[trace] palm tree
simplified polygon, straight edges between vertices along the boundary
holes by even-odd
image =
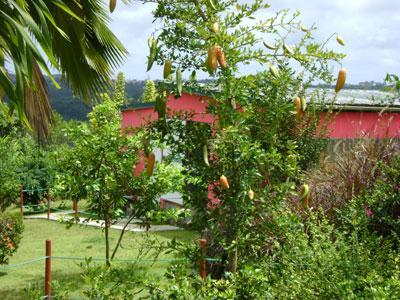
[[[57,70],[71,87],[75,94],[88,101],[96,94],[108,86],[113,71],[123,60],[127,54],[126,50],[108,27],[109,19],[109,14],[102,0],[5,0],[0,2],[0,100],[5,94],[9,100],[10,113],[16,111],[20,119],[28,128],[32,128],[37,135],[39,139],[45,139],[49,133],[49,124],[53,121],[43,73],[50,77],[54,85],[59,86],[53,77],[50,70]],[[15,74],[15,80],[9,73],[10,66]]]

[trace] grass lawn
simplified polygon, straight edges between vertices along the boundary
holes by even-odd
[[[56,222],[44,220],[30,220],[26,219],[24,222],[25,228],[20,246],[18,250],[10,260],[10,264],[17,264],[28,260],[37,258],[45,255],[45,239],[52,239],[52,256],[58,256],[105,258],[104,248],[105,250],[103,233],[101,229],[95,227],[75,225],[68,229],[62,224]],[[26,299],[26,293],[24,289],[31,285],[39,284],[42,288],[44,280],[44,260],[35,263],[4,271],[0,271],[0,299]],[[151,239],[156,239],[161,242],[170,240],[174,237],[182,241],[190,241],[196,238],[195,233],[188,231],[165,231],[167,232],[149,233],[150,234],[126,232],[123,242],[123,248],[119,249],[116,259],[135,259],[139,251],[140,246],[146,240],[148,235]],[[68,284],[71,290],[75,291],[71,296],[75,299],[79,299],[83,295],[79,292],[83,287],[83,283],[80,277],[80,268],[78,265],[79,261],[69,260],[59,260],[53,259],[52,264],[52,280],[57,280],[63,285]],[[151,274],[159,275],[163,274],[168,263],[166,262],[157,262],[150,270]],[[111,230],[111,245],[115,244],[120,231],[116,230]],[[159,258],[169,258],[165,254]]]

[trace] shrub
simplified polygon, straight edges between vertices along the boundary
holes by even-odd
[[[399,245],[400,229],[400,156],[395,156],[389,164],[380,163],[379,168],[381,173],[380,177],[369,191],[352,200],[349,205],[340,211],[340,220],[348,231],[357,228],[365,228],[371,233],[395,242],[397,247]]]
[[[296,231],[288,232],[285,240],[277,243],[273,254],[248,264],[240,269],[235,274],[225,273],[223,278],[216,280],[209,278],[204,282],[193,272],[181,266],[174,266],[166,276],[170,281],[168,287],[164,288],[154,285],[149,286],[151,299],[300,299],[398,299],[400,295],[400,257],[398,252],[392,249],[392,244],[383,242],[381,238],[370,234],[365,230],[354,231],[349,235],[345,232],[341,232],[326,220],[311,216],[308,222],[304,224],[306,230],[300,228]]]
[[[18,248],[21,239],[21,235],[23,231],[23,225],[22,220],[20,216],[15,214],[0,214],[0,264],[7,264],[10,257],[15,253]]]
[[[361,195],[371,190],[378,180],[382,179],[382,166],[390,164],[393,158],[400,154],[400,144],[394,140],[361,140],[353,146],[355,147],[338,152],[339,144],[335,150],[337,157],[333,160],[327,160],[320,165],[317,169],[313,169],[305,173],[305,180],[310,185],[311,191],[311,206],[315,208],[322,208],[324,212],[335,219],[335,210],[346,206],[353,198]],[[304,210],[295,196],[290,202],[297,212],[304,213]]]

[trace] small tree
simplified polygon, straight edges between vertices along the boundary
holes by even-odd
[[[103,95],[103,103],[97,105],[89,115],[89,124],[83,124],[69,133],[75,138],[74,146],[63,151],[61,162],[64,172],[60,178],[67,194],[73,199],[87,199],[89,203],[89,209],[94,212],[96,218],[104,220],[104,228],[106,248],[106,260],[110,259],[109,228],[113,220],[120,215],[126,203],[123,196],[128,194],[133,187],[134,177],[133,168],[137,162],[139,157],[140,139],[136,136],[128,135],[121,132],[121,119],[118,106],[124,101],[120,93],[115,93],[116,97],[112,99],[107,95]]]
[[[147,102],[152,102],[156,101],[157,93],[155,85],[153,81],[151,80],[147,80],[146,83],[144,91],[142,97],[142,102],[146,103]]]
[[[180,182],[176,178],[176,170],[169,169],[169,172],[155,170],[155,175],[160,178],[156,180],[144,172],[136,177],[134,173],[134,168],[143,154],[143,143],[146,131],[139,129],[131,134],[121,131],[121,118],[119,107],[123,102],[125,95],[119,91],[124,91],[124,81],[123,76],[119,76],[117,80],[113,98],[103,94],[104,101],[95,107],[89,115],[89,122],[70,129],[70,135],[75,141],[73,147],[63,147],[59,154],[61,172],[58,183],[63,194],[73,199],[87,199],[89,203],[89,209],[95,214],[91,218],[104,220],[105,246],[105,254],[107,261],[114,258],[121,242],[127,226],[136,218],[141,225],[149,226],[146,212],[158,208],[158,198],[161,194],[176,189],[176,184],[165,184],[173,177],[175,181]],[[112,252],[109,243],[109,229],[113,221],[122,215],[124,210],[129,205],[131,209],[119,238]],[[133,195],[132,200],[125,200],[124,195]],[[148,143],[145,152],[150,151]]]

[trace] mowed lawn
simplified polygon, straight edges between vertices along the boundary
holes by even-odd
[[[52,242],[52,256],[105,258],[104,234],[100,228],[78,225],[74,225],[69,229],[63,224],[52,221],[42,220],[32,220],[24,219],[25,228],[19,249],[10,260],[10,265],[18,264],[30,260],[45,256],[45,241],[49,238]],[[25,289],[31,286],[39,285],[42,289],[44,280],[44,260],[3,271],[0,267],[0,299],[26,299],[27,295]],[[159,242],[165,242],[175,237],[179,240],[191,242],[196,238],[196,234],[191,231],[176,231],[154,232],[150,234],[127,232],[124,237],[122,245],[115,259],[135,259],[144,241],[155,240]],[[83,287],[83,281],[80,275],[79,261],[52,259],[52,280],[57,280],[61,285],[70,287],[74,292],[71,296],[75,299],[79,299],[83,295],[79,292]],[[149,268],[150,273],[162,276],[169,262],[158,262],[151,267],[144,261],[143,266]],[[111,245],[115,244],[119,235],[120,231],[111,229]],[[173,257],[162,254],[160,258],[171,258]]]

